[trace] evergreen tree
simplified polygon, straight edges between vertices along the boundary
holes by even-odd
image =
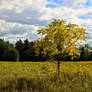
[[[90,58],[91,54],[91,47],[87,44],[86,44],[80,48],[80,59],[78,60],[82,61],[86,61],[90,60],[91,56]]]
[[[84,47],[81,47],[80,50],[80,56],[79,61],[84,61]]]
[[[8,42],[3,41],[5,40],[0,39],[0,61],[18,61],[19,57],[19,53],[18,52],[13,45]]]
[[[24,45],[22,41],[23,40],[20,40],[16,42],[15,47],[18,51],[19,52],[19,56],[20,58],[19,57],[20,61],[23,61],[23,53]]]

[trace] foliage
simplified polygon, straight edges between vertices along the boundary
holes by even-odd
[[[18,51],[19,52],[19,56],[21,56],[19,58],[21,62],[23,56],[23,52],[24,46],[22,41],[20,40],[16,42],[15,47]]]
[[[80,56],[79,60],[82,61],[80,60],[86,61],[87,60],[91,60],[91,52],[92,54],[91,50],[92,52],[92,47],[91,47],[87,44],[83,45],[85,46],[81,46],[80,51]]]
[[[64,20],[54,19],[53,21],[44,28],[41,28],[37,31],[39,32],[37,33],[42,35],[42,38],[39,38],[36,42],[35,40],[35,44],[34,46],[36,50],[36,54],[43,53],[44,55],[48,54],[52,56],[52,55],[57,57],[55,58],[58,60],[59,60],[63,58],[65,56],[71,56],[73,58],[77,55],[79,55],[79,51],[77,47],[79,46],[81,42],[85,41],[85,35],[86,33],[84,28],[80,28],[78,25],[69,23],[67,24]],[[42,47],[42,49],[39,48]]]
[[[44,45],[44,44],[42,45],[38,45],[42,42],[38,40],[38,43],[37,41],[29,42],[28,40],[29,45],[28,46],[30,47],[27,47],[27,45],[25,49],[25,43],[24,42],[20,40],[16,42],[15,47],[13,46],[15,45],[8,43],[10,42],[6,42],[2,40],[0,40],[0,49],[1,47],[0,52],[0,61],[5,61],[3,60],[10,61],[43,61],[41,62],[49,60],[54,60],[52,59],[54,58],[49,55],[50,51],[49,51],[47,55],[44,55],[43,51]],[[71,60],[71,56],[67,55],[68,56],[63,57],[63,59],[66,63],[66,61],[87,61],[85,60],[90,61],[92,60],[92,47],[87,44],[84,45],[79,48],[78,47],[80,54],[80,56],[76,55],[76,57],[72,60]],[[40,47],[38,48],[40,52],[38,54],[36,53],[35,52],[34,46],[33,48],[35,42],[37,42],[36,45]],[[56,58],[55,54],[54,57],[55,58]],[[35,55],[36,54],[38,55]],[[15,58],[17,59],[14,59]]]
[[[18,51],[17,51],[13,45],[8,42],[6,42],[1,39],[0,40],[0,61],[18,61],[19,57]]]
[[[19,52],[20,57],[20,61],[32,61],[36,60],[35,51],[33,47],[34,42],[33,44],[33,42],[29,42],[27,38],[25,41],[24,39],[24,42],[20,40],[18,41],[17,41],[15,46],[16,48]]]

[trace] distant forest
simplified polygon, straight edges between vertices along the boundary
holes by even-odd
[[[18,61],[22,61],[20,62],[27,61],[48,61],[55,60],[55,55],[54,57],[47,55],[44,56],[42,53],[39,53],[39,55],[36,55],[34,45],[34,41],[31,41],[31,42],[27,39],[23,41],[21,40],[17,41],[16,44],[12,44],[7,41],[5,41],[1,39],[0,40],[0,61],[16,61],[14,62]],[[71,60],[71,56],[67,56],[63,58],[60,59],[64,61],[92,61],[92,47],[87,44],[84,45],[78,48],[80,52],[80,56],[76,56],[76,58],[75,58],[72,60]],[[40,48],[41,50],[43,49],[41,48]]]

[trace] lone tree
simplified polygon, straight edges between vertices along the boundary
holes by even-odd
[[[60,60],[64,58],[64,56],[71,56],[73,60],[74,56],[75,58],[77,54],[78,56],[79,54],[78,46],[80,46],[80,42],[81,44],[84,40],[85,41],[86,36],[85,38],[86,30],[84,28],[80,28],[79,26],[75,24],[67,23],[63,20],[58,19],[54,19],[52,22],[45,27],[43,28],[41,28],[37,31],[39,32],[37,33],[42,35],[42,37],[36,40],[34,45],[37,56],[40,52],[41,53],[45,55],[48,55],[46,54],[56,57],[56,59],[58,62],[58,67],[57,65],[58,71],[58,75],[60,71]]]

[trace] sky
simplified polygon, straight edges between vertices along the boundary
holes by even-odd
[[[58,18],[56,19],[62,19],[68,22],[75,23],[73,24],[77,24],[81,27],[84,27],[88,33],[87,36],[87,44],[92,45],[92,11],[92,0],[0,0],[0,38],[5,39],[3,40],[10,41],[12,43],[16,43],[19,39],[24,40],[27,38],[28,39],[31,41],[32,41],[38,38],[39,36],[38,34],[37,36],[37,31],[40,27],[44,27],[45,26],[52,21],[52,19]]]

